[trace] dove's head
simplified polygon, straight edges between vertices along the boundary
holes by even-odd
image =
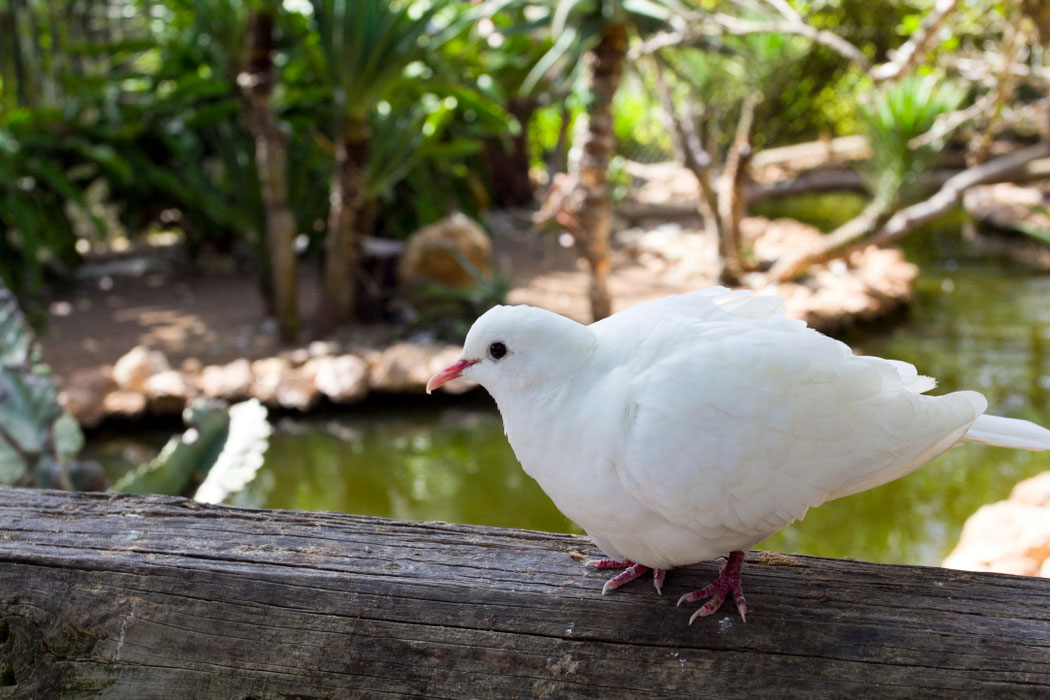
[[[496,306],[479,317],[468,332],[460,360],[433,376],[427,384],[427,392],[459,377],[477,382],[498,398],[500,394],[521,390],[534,385],[560,381],[577,369],[594,351],[597,341],[591,329],[565,317],[542,309],[526,306]]]

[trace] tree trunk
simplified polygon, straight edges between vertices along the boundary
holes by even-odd
[[[287,146],[272,107],[274,4],[251,12],[245,43],[245,69],[237,78],[245,108],[247,127],[254,139],[256,164],[263,201],[270,276],[271,305],[277,319],[281,339],[294,342],[298,332],[297,274],[294,241],[296,234],[296,221],[288,203],[287,176]]]
[[[566,100],[562,97],[559,128],[555,147],[547,156],[546,161],[548,176],[548,188],[553,185],[555,175],[565,171],[567,159],[569,129],[572,120],[571,111]]]
[[[484,140],[484,154],[495,204],[500,207],[515,207],[526,206],[533,202],[534,194],[529,172],[530,160],[528,134],[528,125],[535,108],[535,101],[525,98],[514,98],[508,102],[507,111],[516,118],[521,127],[521,131],[510,139],[511,149],[507,150],[505,141],[497,137],[489,137]]]
[[[11,33],[11,48],[15,78],[15,84],[18,106],[36,106],[35,91],[32,81],[32,69],[26,66],[26,57],[23,51],[22,33],[20,26],[19,0],[10,0],[9,6],[10,18],[9,28]]]
[[[756,104],[760,98],[759,94],[753,93],[744,100],[734,141],[727,155],[725,167],[719,182],[718,205],[717,215],[720,222],[719,256],[721,261],[720,282],[732,285],[739,283],[745,267],[740,250],[740,223],[747,209],[746,193],[744,187],[746,183],[748,166],[752,153],[750,138]]]
[[[587,117],[588,122],[580,159],[573,175],[576,188],[581,196],[572,198],[579,203],[574,216],[578,223],[577,244],[591,267],[590,300],[594,321],[611,315],[611,300],[608,288],[610,265],[609,243],[612,213],[610,195],[607,182],[607,172],[614,145],[612,102],[622,78],[628,44],[627,25],[620,23],[607,24],[597,45],[588,55],[589,68]]]
[[[361,245],[364,237],[365,185],[365,171],[368,147],[368,132],[366,124],[357,120],[351,120],[343,127],[336,149],[336,161],[330,193],[330,209],[328,218],[324,270],[323,290],[317,313],[318,332],[329,332],[336,324],[350,319],[353,315],[357,271],[361,256]]]

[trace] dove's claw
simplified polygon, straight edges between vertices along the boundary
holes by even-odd
[[[634,566],[634,562],[626,560],[621,561],[612,559],[589,559],[584,564],[585,567],[591,567],[600,569],[613,568],[618,568],[622,569]]]
[[[603,587],[602,592],[603,595],[612,590],[614,590],[627,583],[637,578],[649,570],[649,567],[639,564],[632,564],[621,573],[606,582]]]
[[[637,578],[651,569],[649,567],[626,560],[602,559],[592,559],[585,562],[583,566],[601,569],[612,568],[621,568],[625,570],[605,583],[602,590],[603,595]],[[662,594],[662,588],[666,571],[665,569],[653,569],[653,582],[657,592]]]
[[[689,624],[693,623],[696,618],[710,615],[716,612],[730,593],[733,597],[738,611],[742,619],[746,622],[747,605],[743,594],[740,576],[745,553],[739,551],[730,552],[729,558],[720,560],[720,573],[716,581],[702,589],[682,596],[678,602],[678,606],[685,602],[693,602],[707,598],[707,602],[690,617]]]

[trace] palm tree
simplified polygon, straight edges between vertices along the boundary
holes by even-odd
[[[272,96],[274,85],[274,29],[278,8],[277,0],[260,0],[251,8],[245,35],[245,51],[243,71],[236,77],[243,101],[246,125],[255,142],[255,159],[263,205],[270,273],[268,290],[282,340],[296,340],[298,328],[297,275],[294,242],[297,230],[295,218],[288,201],[287,172],[287,144],[272,106]]]
[[[550,15],[554,44],[548,56],[541,60],[523,87],[527,89],[543,74],[568,56],[582,56],[587,73],[585,122],[576,130],[583,140],[577,146],[580,157],[570,164],[570,181],[573,191],[565,196],[559,221],[570,229],[591,270],[590,299],[593,318],[598,320],[611,314],[611,298],[607,287],[610,268],[609,248],[612,214],[607,172],[615,144],[613,128],[613,100],[622,80],[627,57],[629,36],[633,33],[647,33],[666,25],[673,19],[689,11],[676,0],[553,0]]]
[[[448,0],[436,0],[421,10],[419,3],[395,0],[313,0],[314,13],[334,92],[335,110],[334,142],[335,146],[335,166],[331,185],[322,294],[317,314],[318,330],[330,330],[336,323],[348,319],[353,314],[355,285],[366,218],[366,185],[370,148],[370,119],[377,106],[396,87],[406,67],[417,62],[426,63],[429,55],[455,33],[451,20],[438,29],[437,20],[448,17],[451,10]]]

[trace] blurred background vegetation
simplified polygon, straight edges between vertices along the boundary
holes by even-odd
[[[951,219],[965,190],[980,183],[1041,181],[1047,177],[1050,13],[1033,0],[8,0],[0,5],[0,283],[0,340],[0,389],[24,403],[0,408],[0,482],[69,487],[73,477],[124,490],[236,494],[256,505],[349,509],[406,517],[435,517],[560,529],[570,527],[517,471],[489,408],[415,420],[402,406],[347,427],[338,421],[271,432],[262,407],[194,404],[184,414],[189,429],[155,457],[171,426],[127,452],[117,440],[88,446],[61,408],[14,300],[41,331],[50,299],[75,287],[79,266],[115,251],[164,242],[190,268],[217,254],[233,260],[246,283],[255,284],[283,341],[307,341],[376,317],[374,257],[456,214],[483,221],[494,212],[513,211],[540,249],[549,233],[531,224],[554,224],[556,245],[574,246],[590,274],[590,310],[595,319],[610,313],[609,266],[616,203],[629,191],[638,165],[675,161],[697,179],[693,206],[719,244],[719,268],[711,279],[757,287],[803,279],[810,268],[872,243],[893,244],[922,225],[939,221],[952,253],[908,250],[922,268],[918,313],[950,338],[936,361],[926,334],[858,339],[863,348],[943,367],[946,388],[978,388],[1012,409],[1045,394],[1042,343],[1050,323],[1034,300],[1046,290],[1043,281],[1013,279],[1002,295],[1023,300],[971,362],[973,371],[1018,361],[992,349],[1030,326],[1034,347],[1021,353],[1033,373],[1002,389],[985,370],[975,382],[953,364],[952,319],[985,298],[976,292],[945,302],[938,295],[957,279],[959,219]],[[460,339],[474,317],[505,297],[511,286],[500,269],[486,269],[487,241],[453,252],[467,278],[459,287],[427,281],[404,291],[410,328]],[[950,522],[922,513],[897,549],[884,549],[889,519],[879,520],[867,558],[934,563],[967,513],[995,489],[991,484],[965,498],[956,493]],[[754,212],[814,223],[827,234],[817,243],[762,261],[741,239],[741,218]],[[851,135],[855,155],[796,167],[789,156],[762,161],[763,152],[797,143],[823,154]],[[855,541],[821,546],[819,532],[793,529],[778,544],[818,553],[857,555]],[[892,486],[822,513],[892,510]],[[1050,241],[1044,201],[1015,230],[1035,240]],[[955,474],[992,474],[1000,453],[970,447],[981,457]],[[342,469],[359,470],[341,495],[330,487]],[[318,283],[311,309],[299,297],[303,277]],[[1033,474],[1040,464],[1013,458],[1010,476]],[[480,469],[474,498],[459,482]],[[760,160],[772,178],[755,178]]]
[[[0,279],[31,307],[50,286],[64,283],[89,252],[105,249],[115,238],[140,239],[160,230],[175,234],[191,260],[207,249],[236,251],[250,261],[285,338],[294,338],[301,323],[295,285],[298,258],[323,255],[323,299],[309,315],[322,331],[353,316],[355,273],[368,235],[399,239],[455,210],[476,217],[491,207],[530,206],[559,171],[584,175],[574,234],[599,277],[608,245],[607,175],[616,181],[623,159],[648,162],[677,158],[674,134],[661,107],[659,83],[682,105],[704,151],[718,164],[731,149],[744,108],[754,111],[748,136],[750,150],[833,136],[864,133],[875,150],[867,183],[880,202],[903,200],[902,191],[921,170],[932,166],[953,128],[919,149],[907,145],[950,112],[977,106],[960,122],[991,138],[1007,130],[1019,141],[1039,139],[1038,126],[997,119],[1004,110],[1045,98],[1037,11],[1024,3],[911,0],[775,0],[748,2],[705,0],[485,0],[8,0],[0,13]]]

